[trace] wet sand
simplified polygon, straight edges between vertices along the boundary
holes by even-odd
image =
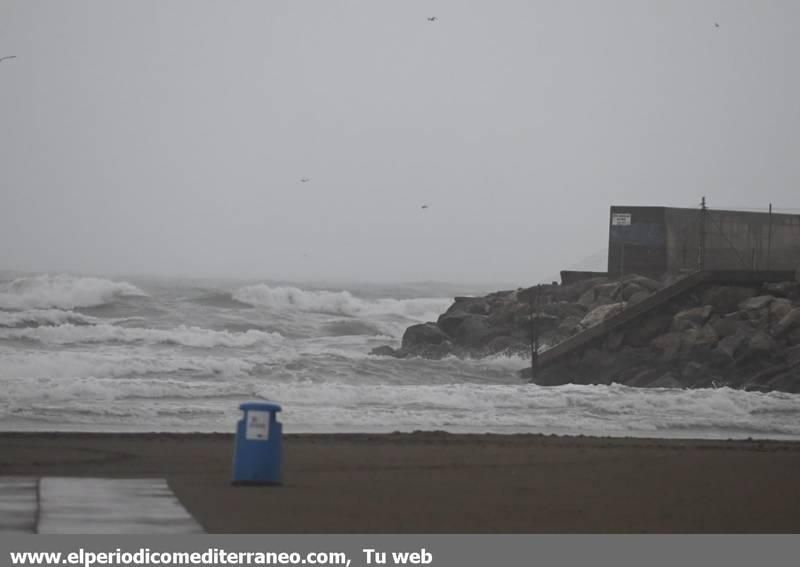
[[[0,433],[0,476],[86,476],[123,478],[164,477],[181,502],[209,533],[350,533],[357,532],[414,533],[542,533],[741,532],[800,533],[800,443],[757,441],[679,441],[523,435],[455,435],[433,432],[383,435],[287,435],[284,440],[284,485],[280,487],[234,487],[230,485],[233,439],[230,435]]]

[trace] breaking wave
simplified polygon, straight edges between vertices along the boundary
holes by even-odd
[[[225,378],[248,375],[257,365],[253,362],[236,358],[208,356],[190,356],[168,355],[155,356],[151,353],[142,351],[136,353],[100,352],[51,352],[44,354],[37,352],[23,352],[5,354],[0,373],[0,377],[25,380],[38,379],[53,381],[72,379],[137,377],[152,376],[163,379],[168,375],[217,376]],[[38,383],[28,383],[31,394],[43,391]]]
[[[272,287],[265,284],[258,284],[241,288],[232,295],[235,300],[252,305],[280,309],[289,309],[349,316],[371,316],[396,315],[419,320],[433,320],[452,303],[452,299],[442,298],[390,299],[363,300],[346,291],[310,291],[292,287]]]
[[[129,327],[121,327],[104,323],[91,326],[80,326],[69,324],[52,327],[40,327],[20,329],[0,329],[0,339],[32,340],[51,345],[62,345],[84,343],[123,343],[170,344],[202,348],[225,347],[241,348],[273,343],[283,338],[279,334],[253,330],[241,333],[234,333],[227,331],[215,331],[198,327],[180,326],[171,330]]]
[[[355,336],[359,335],[376,336],[380,336],[385,335],[385,331],[364,321],[353,319],[333,321],[324,325],[323,330],[326,334],[333,336]]]
[[[252,308],[251,304],[243,302],[232,297],[230,293],[218,292],[214,292],[188,300],[196,304],[211,307],[230,309]]]
[[[21,312],[0,312],[0,328],[34,327],[43,326],[53,326],[68,323],[76,325],[90,325],[97,321],[95,318],[83,315],[75,312],[56,309],[48,309],[44,310],[33,310]]]
[[[130,296],[148,296],[145,292],[130,283],[113,281],[101,278],[89,277],[81,277],[63,274],[56,275],[41,275],[16,279],[0,286],[0,309],[45,309],[49,308],[70,309],[102,305],[110,302],[119,297]]]

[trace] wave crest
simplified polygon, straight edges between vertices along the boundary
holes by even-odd
[[[255,330],[239,333],[233,333],[226,331],[215,331],[197,327],[180,326],[173,329],[156,329],[132,327],[121,327],[109,324],[101,324],[90,326],[77,326],[70,323],[58,326],[17,329],[0,329],[0,339],[18,339],[31,340],[51,345],[59,345],[89,343],[124,343],[169,344],[201,348],[225,347],[242,348],[263,344],[270,344],[282,339],[282,335]]]
[[[9,328],[51,326],[68,323],[76,325],[89,325],[94,323],[97,319],[71,311],[67,311],[56,309],[37,310],[18,312],[0,312],[0,328]]]
[[[280,309],[292,309],[330,314],[352,316],[370,316],[397,315],[412,319],[423,320],[435,319],[452,303],[452,299],[440,298],[392,299],[363,300],[346,291],[310,291],[292,287],[272,287],[265,284],[258,284],[241,288],[232,295],[235,300],[252,305]]]
[[[81,277],[64,274],[47,275],[19,278],[0,286],[0,309],[45,309],[49,308],[70,309],[102,305],[110,302],[118,297],[131,296],[147,296],[146,292],[127,282],[117,282],[102,278],[88,277]]]

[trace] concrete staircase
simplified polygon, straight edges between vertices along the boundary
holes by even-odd
[[[539,355],[536,365],[537,369],[543,369],[565,359],[568,355],[575,355],[590,347],[600,343],[613,332],[624,330],[632,324],[677,298],[686,294],[702,285],[709,284],[718,284],[752,286],[760,284],[794,280],[797,276],[791,271],[764,271],[719,270],[715,271],[697,271],[657,291],[644,300],[622,311],[599,324],[570,337]]]

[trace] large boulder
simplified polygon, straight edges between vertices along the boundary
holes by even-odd
[[[766,359],[772,358],[776,350],[776,344],[773,338],[763,331],[759,331],[750,337],[746,344],[746,347],[739,360],[741,362],[751,362],[755,360]]]
[[[715,285],[706,290],[703,294],[702,299],[703,304],[711,306],[714,313],[723,314],[730,313],[738,309],[739,304],[755,295],[755,290],[749,287],[735,286],[725,286]]]
[[[628,283],[624,285],[622,290],[621,297],[623,301],[630,301],[630,299],[638,294],[649,294],[649,292],[644,288],[640,286],[635,283]]]
[[[715,331],[720,338],[723,338],[735,335],[739,330],[742,323],[738,317],[727,316],[723,317],[715,316],[708,323]]]
[[[625,306],[624,302],[619,303],[614,303],[597,307],[588,313],[580,322],[580,327],[584,329],[589,328],[601,323],[617,314],[623,310]]]
[[[530,312],[530,308],[526,303],[505,302],[497,305],[488,316],[488,321],[491,326],[501,328],[511,328],[515,326],[518,319],[527,316]]]
[[[724,338],[719,341],[715,350],[716,350],[726,355],[731,358],[737,358],[743,351],[752,336],[744,332],[739,332],[735,334]]]
[[[781,391],[795,394],[800,393],[800,367],[795,366],[795,367],[788,369],[784,372],[778,374],[765,384],[764,391]]]
[[[711,373],[708,367],[701,363],[692,361],[684,365],[681,371],[681,383],[696,387],[708,384],[711,382]]]
[[[787,363],[791,366],[800,365],[800,344],[789,348],[784,352]]]
[[[563,286],[560,295],[563,300],[574,302],[583,295],[597,286],[608,282],[608,277],[597,277],[573,283],[567,286]],[[592,299],[594,299],[594,294],[592,294]]]
[[[560,322],[557,329],[560,334],[568,336],[574,334],[580,330],[579,326],[582,319],[582,317],[575,316],[567,317]]]
[[[537,312],[555,317],[560,320],[563,320],[570,317],[578,317],[582,318],[587,312],[587,308],[577,303],[561,302],[555,302],[538,306]]]
[[[674,316],[672,324],[672,330],[680,332],[695,328],[704,325],[711,315],[712,307],[708,305],[707,306],[694,308],[685,310],[678,313]]]
[[[777,322],[773,329],[773,335],[778,338],[786,336],[796,328],[800,327],[800,307],[796,307],[790,311],[781,319]]]
[[[758,352],[769,353],[775,351],[776,344],[773,338],[768,334],[762,331],[759,331],[751,337],[748,343],[748,348]]]
[[[767,366],[745,380],[742,386],[745,390],[756,391],[782,391],[792,393],[796,393],[800,392],[800,365],[796,364],[781,363],[779,364]]]
[[[670,332],[661,335],[653,339],[650,344],[655,351],[660,354],[662,359],[666,362],[674,360],[679,354],[682,342],[682,334],[677,332]]]
[[[412,350],[420,346],[439,345],[445,342],[449,341],[449,337],[434,323],[424,323],[411,326],[407,328],[402,338],[401,347],[402,350]]]
[[[620,295],[622,291],[622,284],[613,282],[601,285],[594,288],[596,297],[601,299],[601,297],[606,298],[613,300],[618,300]]]
[[[710,357],[712,351],[719,341],[719,337],[710,325],[706,325],[700,328],[693,328],[682,333],[681,354],[681,358],[685,360],[704,360]]]
[[[484,315],[471,314],[467,314],[460,317],[450,317],[439,323],[448,335],[454,339],[457,344],[473,347],[479,347],[485,345],[492,338],[498,335],[497,330],[493,329],[488,321],[488,317]]]
[[[774,296],[794,300],[800,299],[800,282],[788,281],[787,282],[771,283],[765,283],[763,288],[766,293]]]
[[[775,297],[768,295],[762,295],[749,298],[739,303],[738,307],[739,311],[761,310],[768,308],[771,303],[775,300]]]
[[[793,309],[793,303],[789,299],[781,298],[777,298],[770,304],[769,311],[769,316],[771,321],[776,322],[780,321],[784,317]]]
[[[489,300],[485,297],[472,297],[460,296],[454,298],[454,302],[443,315],[472,314],[486,315],[489,311]]]
[[[762,330],[767,330],[769,323],[769,309],[765,307],[763,308],[746,310],[737,312],[738,317],[754,328]]]
[[[656,291],[664,287],[662,283],[654,279],[639,275],[634,275],[625,278],[625,282],[630,285],[635,285],[646,290],[651,293]]]

